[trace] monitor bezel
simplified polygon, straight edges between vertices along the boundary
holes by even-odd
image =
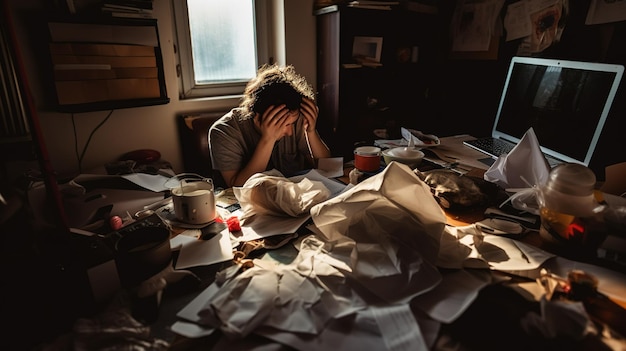
[[[566,162],[578,163],[588,166],[592,158],[599,139],[609,114],[623,75],[624,69],[624,65],[604,63],[542,58],[513,56],[511,60],[504,85],[495,119],[492,128],[492,137],[504,139],[513,142],[517,144],[521,139],[520,138],[498,130],[498,124],[504,104],[508,87],[516,64],[526,64],[553,67],[558,67],[615,73],[614,78],[610,89],[604,104],[602,112],[589,145],[584,159],[579,160],[552,149],[540,145],[542,151],[546,154]]]

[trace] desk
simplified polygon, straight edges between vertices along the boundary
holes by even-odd
[[[519,349],[542,348],[553,346],[573,346],[566,341],[549,341],[538,338],[528,337],[517,323],[530,311],[539,313],[539,304],[519,294],[505,284],[496,283],[482,289],[479,295],[469,308],[456,320],[451,323],[443,324],[436,349],[441,349],[445,340],[458,342],[472,349],[489,349],[502,348]],[[220,337],[219,331],[207,337],[196,339],[183,338],[168,332],[168,328],[176,321],[175,315],[200,292],[212,283],[216,273],[231,264],[230,261],[218,264],[190,269],[201,279],[198,286],[191,289],[166,290],[159,312],[158,319],[150,325],[153,335],[164,339],[170,342],[173,350],[212,348]],[[448,224],[465,225],[474,221],[482,216],[483,210],[471,211],[461,214],[452,214],[444,211]],[[576,344],[586,349],[598,349],[597,339],[586,339]],[[529,234],[523,237],[524,241],[531,242],[541,238]],[[522,278],[508,277],[513,282],[530,281]],[[617,315],[610,315],[610,319]]]

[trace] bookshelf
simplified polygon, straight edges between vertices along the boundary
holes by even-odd
[[[60,112],[84,112],[165,104],[169,103],[165,82],[158,29],[156,19],[116,18],[100,16],[94,18],[48,19],[50,66],[56,99],[56,110]]]
[[[425,13],[407,9],[401,6],[393,6],[389,9],[374,9],[360,6],[333,5],[315,10],[317,31],[317,72],[318,104],[320,108],[318,127],[322,136],[336,155],[351,159],[355,143],[374,143],[374,129],[384,128],[399,134],[401,126],[413,126],[425,99],[425,93],[434,74],[431,69],[436,58],[436,37],[433,33],[437,16],[431,12]],[[354,55],[356,48],[369,45],[371,50],[365,49],[365,59],[359,55]]]

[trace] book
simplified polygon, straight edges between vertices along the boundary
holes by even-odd
[[[102,5],[102,11],[117,12],[126,12],[147,13],[152,13],[152,9],[134,7],[130,6],[113,4],[107,4],[109,3]]]
[[[351,1],[348,3],[348,7],[352,7],[368,9],[383,10],[391,10],[393,5],[398,5],[401,3],[397,1],[378,1],[360,0],[358,1]]]
[[[106,0],[103,2],[103,6],[110,5],[114,5],[146,9],[153,9],[153,5],[152,1],[136,0]]]
[[[359,64],[366,67],[380,67],[383,65],[382,63],[366,57],[360,56],[354,56],[353,59]]]
[[[152,14],[148,13],[132,12],[111,12],[109,13],[111,17],[122,18],[135,18],[152,19],[154,18]]]
[[[354,6],[385,6],[398,5],[401,3],[398,1],[388,1],[380,0],[382,1],[368,0],[362,0],[358,1],[350,1],[347,5]]]
[[[372,5],[348,5],[348,7],[360,8],[365,9],[384,10],[390,10],[392,9],[391,6]]]

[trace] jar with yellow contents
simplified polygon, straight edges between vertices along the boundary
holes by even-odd
[[[602,203],[602,193],[595,189],[596,179],[595,174],[587,166],[571,163],[565,163],[554,167],[550,172],[548,180],[541,188],[539,198],[541,225],[539,233],[542,238],[549,243],[566,246],[582,252],[592,252],[606,236],[601,213],[605,207]]]

